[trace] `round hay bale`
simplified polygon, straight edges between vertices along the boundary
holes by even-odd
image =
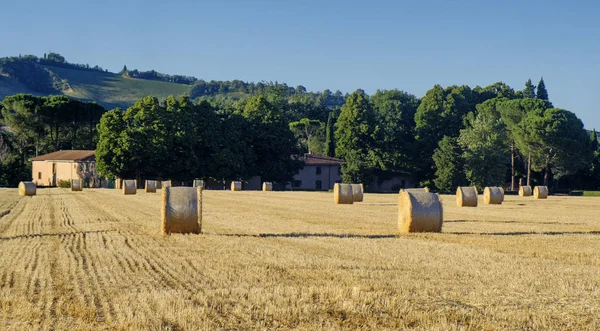
[[[20,182],[18,186],[18,192],[20,196],[32,196],[36,195],[36,192],[37,188],[35,183],[30,181],[23,181],[25,182]]]
[[[336,183],[334,186],[334,200],[336,204],[353,204],[354,200],[353,190],[351,184],[346,184]]]
[[[197,234],[201,233],[202,219],[202,187],[193,188],[191,187],[166,187],[162,192],[162,234],[181,233],[190,233]]]
[[[172,187],[172,185],[171,180],[167,180],[169,181],[161,181],[161,188],[163,189],[167,187]]]
[[[137,189],[136,182],[135,180],[123,180],[123,194],[126,195],[133,195],[137,193]]]
[[[363,184],[351,184],[352,188],[353,201],[356,202],[362,202],[364,197],[363,190]]]
[[[271,191],[273,190],[273,186],[272,182],[263,182],[262,189],[262,191]]]
[[[193,183],[193,187],[200,187],[204,188],[204,180],[198,179],[194,179]]]
[[[73,191],[82,191],[82,180],[80,179],[71,179],[71,186],[70,190]]]
[[[458,207],[477,207],[478,202],[477,193],[478,195],[477,188],[473,186],[474,187],[458,187],[456,193],[457,199],[457,203]]]
[[[427,187],[423,187],[425,188],[406,188],[400,189],[400,192],[406,191],[407,192],[430,192],[430,189]]]
[[[483,198],[484,204],[502,204],[502,203],[504,199],[504,192],[502,188],[500,187],[486,187],[484,190],[483,194]]]
[[[242,189],[242,185],[241,181],[232,181],[231,184],[231,191],[241,191]]]
[[[534,191],[533,193],[534,199],[547,199],[548,195],[548,190],[547,186],[536,186],[534,187]]]
[[[438,194],[421,191],[414,192],[401,191],[399,194],[399,203],[398,201],[399,212],[398,221],[399,233],[420,232],[441,232],[443,221],[443,209]]]
[[[157,181],[155,180],[146,180],[145,183],[145,192],[148,193],[156,193],[157,185]]]
[[[533,195],[532,194],[532,190],[531,186],[521,186],[519,189],[519,196],[524,197]]]

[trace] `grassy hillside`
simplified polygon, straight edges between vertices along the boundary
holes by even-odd
[[[39,95],[39,93],[33,91],[28,88],[15,79],[10,78],[0,75],[0,101],[4,99],[7,96],[23,93],[31,94],[35,95]]]
[[[69,69],[45,66],[62,78],[67,80],[71,88],[63,92],[65,95],[85,101],[95,101],[102,105],[107,109],[111,109],[117,107],[125,108],[134,103],[139,98],[149,95],[154,95],[159,98],[164,98],[170,95],[177,95],[188,94],[191,87],[187,85],[147,80],[129,78],[125,78],[117,74],[105,72]]]

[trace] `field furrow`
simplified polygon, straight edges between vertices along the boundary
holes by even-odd
[[[600,206],[593,198],[552,197],[545,201],[508,197],[503,205],[457,208],[453,196],[443,196],[445,219],[443,233],[396,236],[397,216],[396,195],[365,195],[365,203],[336,207],[327,193],[205,191],[203,210],[203,235],[160,235],[160,193],[123,196],[119,190],[88,189],[78,193],[62,189],[47,189],[32,198],[2,197],[12,191],[0,191],[0,208],[4,200],[10,211],[0,221],[0,329],[16,330],[29,329],[291,329],[567,329],[594,330],[600,328],[596,317],[600,299]]]

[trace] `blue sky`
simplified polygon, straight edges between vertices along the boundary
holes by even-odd
[[[573,111],[582,119],[586,127],[600,129],[600,118],[597,114],[600,97],[596,80],[600,75],[600,22],[597,18],[600,6],[593,1],[357,1],[306,1],[272,0],[244,1],[240,0],[210,1],[177,0],[173,1],[12,1],[1,5],[0,34],[0,56],[27,54],[41,55],[49,51],[61,53],[69,62],[97,64],[111,71],[119,71],[125,63],[129,69],[154,70],[166,73],[190,75],[207,80],[280,81],[292,86],[301,85],[312,91],[327,89],[350,92],[360,87],[371,94],[378,89],[401,89],[420,97],[435,84],[481,86],[501,81],[521,90],[529,77],[536,84],[543,75],[551,100],[555,106]]]

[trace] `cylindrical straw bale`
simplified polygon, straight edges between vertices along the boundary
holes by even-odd
[[[193,187],[200,187],[204,188],[204,180],[198,179],[194,179],[193,183]]]
[[[456,193],[457,199],[457,203],[458,207],[477,207],[478,201],[478,193],[476,187],[458,187]]]
[[[336,183],[334,186],[334,200],[336,204],[353,204],[354,200],[352,185],[350,184],[346,184]]]
[[[123,194],[126,195],[133,195],[137,193],[136,180],[123,180]]]
[[[406,188],[400,189],[400,192],[405,191],[413,193],[416,192],[430,192],[430,189],[427,187],[423,187],[425,188]]]
[[[241,181],[232,181],[231,184],[231,191],[241,191],[242,189],[242,185]]]
[[[157,180],[146,180],[145,183],[145,192],[148,193],[156,193]]]
[[[532,190],[531,186],[521,186],[519,189],[519,196],[524,197],[533,195],[532,194]]]
[[[502,188],[500,187],[486,187],[484,190],[483,194],[483,198],[484,204],[502,204],[502,203],[504,199],[504,192]]]
[[[273,190],[273,186],[272,182],[263,182],[262,189],[262,191],[271,191]]]
[[[167,180],[169,181],[161,181],[161,188],[163,189],[167,187],[171,187],[172,185],[171,180]]]
[[[364,197],[363,192],[363,184],[351,184],[352,186],[353,201],[356,202],[362,202]]]
[[[80,179],[71,179],[71,186],[70,190],[73,191],[82,191],[82,180]]]
[[[536,199],[546,199],[548,196],[548,190],[547,186],[535,186],[533,194],[535,200]]]
[[[34,182],[28,181],[24,181],[26,182],[20,182],[18,186],[18,191],[20,196],[31,196],[36,195],[36,186]]]
[[[162,234],[181,233],[192,233],[197,234],[201,233],[202,221],[202,187],[193,188],[191,187],[165,187],[162,192]]]
[[[441,232],[443,221],[443,210],[442,205],[437,194],[422,191],[418,192],[401,191],[399,195],[399,209],[398,224],[400,233],[419,232]]]

